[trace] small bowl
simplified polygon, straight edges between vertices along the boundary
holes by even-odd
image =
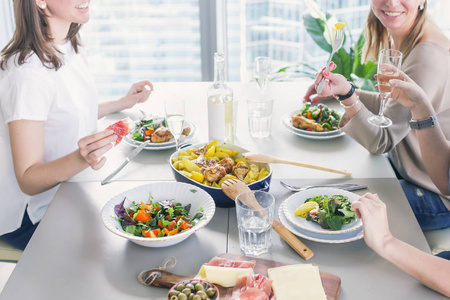
[[[201,143],[180,149],[172,154],[169,159],[169,163],[172,171],[176,180],[177,181],[192,184],[202,189],[208,193],[213,198],[215,202],[217,207],[221,207],[226,208],[235,206],[235,202],[223,193],[222,189],[214,187],[207,186],[185,176],[181,173],[173,166],[172,162],[173,158],[178,157],[180,152],[185,152],[191,149],[198,149],[206,145],[206,143]],[[269,164],[265,163],[253,163],[260,166],[260,168],[264,167],[269,173],[269,175],[262,179],[248,185],[251,190],[269,191],[272,174],[272,170]],[[242,153],[250,152],[249,151],[241,147],[231,144],[226,144],[222,145],[225,147],[230,149],[239,151],[239,154],[235,157],[242,157]]]
[[[177,182],[157,182],[140,186],[123,192],[110,199],[105,205],[102,210],[102,221],[105,227],[113,233],[119,236],[129,240],[139,245],[147,247],[167,247],[181,242],[208,224],[212,218],[215,212],[215,203],[209,194],[193,185]],[[150,192],[153,198],[152,201],[157,202],[170,199],[175,199],[176,201],[185,205],[191,204],[190,214],[193,215],[203,208],[204,218],[200,220],[191,228],[175,235],[154,238],[135,236],[124,231],[122,227],[116,218],[114,207],[123,201],[126,196],[130,201],[147,203]],[[124,205],[128,208],[131,204],[126,201]]]
[[[202,284],[203,288],[206,294],[208,289],[212,289],[214,290],[214,294],[215,295],[211,296],[208,295],[209,299],[214,300],[220,299],[219,289],[213,284],[207,281],[198,279],[192,279],[190,280],[180,281],[170,288],[167,299],[170,300],[183,300],[178,297],[176,298],[170,298],[174,295],[178,293],[183,293],[182,290],[184,289],[178,288],[182,291],[177,291],[177,287],[181,286],[182,284],[185,288],[187,284],[192,284],[194,287],[194,291],[195,289],[195,285],[198,284]],[[189,294],[185,294],[186,298],[183,297],[183,299],[189,299]]]

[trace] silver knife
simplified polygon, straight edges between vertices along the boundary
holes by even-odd
[[[129,153],[124,162],[113,172],[101,182],[101,185],[104,185],[110,183],[112,178],[118,174],[131,160],[149,144],[150,140],[147,140],[147,141],[143,143],[135,149]]]

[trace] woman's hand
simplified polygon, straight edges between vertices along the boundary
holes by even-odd
[[[357,216],[362,219],[365,243],[376,252],[379,253],[388,242],[393,239],[392,235],[389,228],[387,216],[386,206],[379,198],[377,194],[367,193],[352,204],[351,210],[356,212]]]
[[[428,103],[426,95],[422,88],[415,83],[410,77],[403,72],[399,70],[397,70],[399,74],[399,79],[390,79],[389,84],[394,88],[390,96],[392,98],[398,101],[402,105],[414,112],[415,111],[421,110],[426,107]]]
[[[119,100],[123,104],[123,109],[130,108],[134,106],[135,104],[144,102],[148,99],[150,95],[153,90],[153,86],[151,82],[146,80],[144,81],[138,82],[133,84],[127,94]]]
[[[78,141],[79,153],[81,157],[84,161],[90,165],[93,170],[97,170],[103,167],[106,161],[106,158],[102,156],[112,148],[118,136],[111,130],[104,130],[85,137]]]
[[[315,82],[308,89],[303,99],[304,102],[309,101],[311,96],[317,93],[317,89],[319,84],[321,80],[325,77],[326,81],[323,89],[321,94],[318,94],[311,102],[315,103],[316,102],[334,95],[340,93],[332,93],[339,87],[342,85],[344,86],[349,85],[346,79],[342,75],[336,74],[331,73],[331,71],[335,70],[337,66],[334,62],[331,61],[328,72],[325,67],[319,72],[316,75]],[[349,87],[347,91],[342,94],[346,94],[349,91],[351,87]]]

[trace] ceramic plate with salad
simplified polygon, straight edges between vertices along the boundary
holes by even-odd
[[[107,202],[102,211],[102,220],[105,227],[113,233],[140,245],[148,247],[164,247],[176,244],[184,240],[192,234],[209,223],[215,212],[215,202],[209,194],[193,185],[177,182],[158,182],[139,186],[116,195]]]
[[[124,141],[128,144],[134,147],[138,147],[145,141],[150,140],[150,143],[143,149],[150,150],[162,150],[176,147],[175,140],[169,130],[164,117],[150,116],[142,119],[136,122],[136,126],[134,130],[124,137]],[[180,139],[180,144],[186,143],[193,139],[196,128],[194,123],[184,120],[183,133]]]
[[[327,139],[339,137],[346,134],[338,127],[341,116],[339,112],[322,103],[313,106],[311,103],[305,103],[301,109],[295,110],[284,116],[283,115],[282,122],[286,129],[292,133],[303,137],[315,139]]]
[[[341,234],[362,229],[362,222],[350,208],[352,202],[356,201],[361,196],[345,190],[333,188],[315,188],[299,192],[294,194],[284,201],[284,214],[291,224],[307,231],[323,234]]]

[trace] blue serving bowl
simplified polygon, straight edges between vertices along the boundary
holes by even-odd
[[[169,163],[170,165],[176,181],[188,183],[197,186],[205,191],[212,196],[214,200],[217,207],[221,207],[226,208],[235,206],[235,202],[224,194],[221,188],[211,187],[200,183],[192,179],[185,176],[181,173],[173,166],[172,162],[173,158],[179,156],[179,153],[188,151],[190,149],[198,149],[206,145],[206,143],[200,143],[180,149],[172,154],[169,159]],[[261,167],[259,168],[265,167],[269,174],[269,175],[262,179],[256,182],[249,184],[248,187],[253,190],[269,191],[272,174],[272,170],[269,164],[265,163],[253,163]],[[249,152],[249,151],[241,147],[231,144],[223,144],[223,147],[239,151],[238,155],[233,158],[242,157],[243,153]]]

